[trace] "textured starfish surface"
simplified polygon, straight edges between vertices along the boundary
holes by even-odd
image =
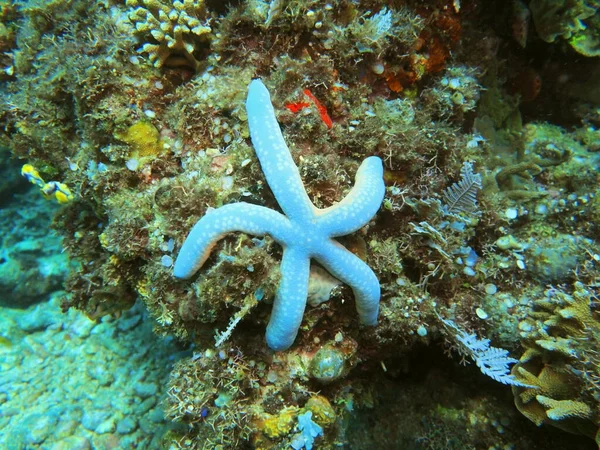
[[[189,278],[203,265],[217,241],[229,232],[238,231],[260,236],[269,235],[283,247],[283,256],[280,268],[281,278],[266,333],[267,345],[277,351],[288,349],[293,343],[300,327],[307,300],[310,264],[312,257],[333,275],[353,289],[359,319],[363,325],[376,325],[379,310],[380,288],[378,280],[369,266],[333,238],[354,232],[369,222],[379,209],[384,196],[383,166],[380,157],[366,158],[357,171],[355,185],[342,201],[328,208],[318,209],[311,202],[305,190],[298,171],[279,127],[268,91],[259,79],[250,82],[246,105],[252,141],[266,179],[284,214],[265,207],[241,202],[226,205],[209,212],[197,222],[186,239],[176,260],[174,271],[176,277]]]

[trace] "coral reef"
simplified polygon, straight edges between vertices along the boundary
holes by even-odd
[[[527,417],[538,425],[546,423],[573,433],[587,435],[593,438],[600,444],[600,419],[597,414],[597,403],[600,393],[598,356],[596,350],[600,336],[600,323],[596,316],[595,295],[581,283],[577,281],[571,293],[554,289],[550,289],[534,303],[534,310],[519,324],[520,334],[524,338],[525,352],[513,369],[514,376],[529,387],[513,387],[517,407]]]
[[[355,185],[347,196],[339,203],[325,210],[317,210],[307,196],[297,168],[292,159],[277,123],[268,91],[260,80],[253,80],[250,85],[246,103],[252,140],[268,183],[286,216],[280,215],[271,210],[246,203],[234,203],[218,209],[201,219],[190,232],[183,245],[174,267],[174,276],[188,279],[208,260],[210,249],[226,234],[235,230],[260,236],[269,235],[284,247],[281,268],[281,277],[266,335],[267,344],[274,350],[286,350],[291,346],[298,332],[308,295],[311,258],[315,258],[322,266],[353,289],[357,310],[362,324],[376,326],[379,309],[380,289],[374,273],[356,256],[342,247],[333,237],[343,236],[363,227],[371,220],[380,206],[384,196],[383,167],[381,160],[376,157],[367,158],[358,169]]]
[[[132,314],[141,300],[155,321],[155,333],[176,338],[192,353],[177,363],[168,382],[167,417],[180,424],[165,434],[164,445],[173,448],[372,448],[374,441],[384,448],[536,448],[536,440],[563,448],[593,446],[598,428],[595,358],[600,222],[598,89],[596,60],[597,4],[581,1],[482,2],[441,0],[393,2],[291,0],[219,2],[150,0],[107,2],[38,0],[1,5],[0,145],[17,158],[16,173],[27,163],[26,178],[43,188],[51,179],[67,201],[44,203],[73,265],[66,276],[63,310],[77,308],[99,323]],[[340,272],[331,277],[317,264],[303,264],[301,298],[309,300],[282,352],[272,352],[263,335],[277,304],[277,290],[289,277],[276,226],[291,207],[279,194],[301,182],[309,200],[300,205],[316,223],[347,196],[353,199],[353,179],[362,160],[383,162],[384,202],[338,240],[358,266],[371,268],[380,286],[378,326],[363,327],[355,310],[362,304]],[[202,258],[202,270],[184,280],[175,277],[176,261],[193,224],[243,203],[252,211],[273,211],[261,238],[239,232],[225,236],[202,256],[192,252],[192,267]],[[21,242],[4,242],[6,271],[15,274],[5,290],[30,283],[35,295],[46,247],[59,243],[40,235],[33,251]],[[260,120],[278,125],[289,152],[286,163],[297,168],[292,181],[269,174],[256,142]],[[522,354],[514,367],[516,411],[508,388],[441,354],[439,343],[467,355],[498,380],[513,380],[504,370]],[[273,110],[256,116],[244,106],[249,84],[258,77],[269,89]],[[33,220],[33,198],[43,201],[36,188],[26,193],[20,208],[10,210],[25,230]],[[499,358],[500,374],[485,363],[483,345]],[[285,243],[309,237],[311,227],[298,225],[298,233],[286,235]],[[536,428],[535,424],[552,425],[586,437],[571,439],[552,427]]]

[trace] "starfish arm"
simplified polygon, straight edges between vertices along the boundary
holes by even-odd
[[[377,324],[377,319],[379,310],[380,290],[380,286],[377,277],[367,264],[340,244],[333,240],[329,240],[329,242],[325,243],[317,254],[313,255],[317,261],[321,264],[334,276],[351,287],[354,293],[356,307],[361,323],[365,325],[373,326]]]
[[[246,107],[252,142],[261,165],[262,170],[271,189],[284,213],[292,220],[303,222],[313,217],[313,206],[307,195],[300,177],[299,171],[291,156],[278,124],[268,91],[260,79],[254,79],[249,86]]]
[[[308,255],[300,249],[291,247],[284,247],[282,262],[280,267],[281,275],[281,281],[274,302],[269,323],[267,327],[266,338],[268,346],[275,351],[282,351],[287,349],[293,344],[299,329],[303,316],[307,300],[310,263]]]
[[[177,257],[174,268],[174,275],[179,278],[189,279],[204,263],[209,256],[214,245],[228,233],[238,231],[258,236],[270,234],[278,243],[288,239],[290,226],[289,221],[285,216],[273,210],[260,206],[241,202],[226,205],[209,212],[199,220],[189,233]]]
[[[357,171],[355,185],[342,201],[328,208],[317,211],[318,226],[331,237],[349,234],[359,229],[369,222],[379,209],[385,194],[385,187],[383,177],[383,166],[380,158],[373,156],[364,160]]]

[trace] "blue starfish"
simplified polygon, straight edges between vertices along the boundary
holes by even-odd
[[[197,222],[186,239],[176,260],[174,271],[176,277],[189,278],[204,264],[215,244],[229,232],[238,231],[260,236],[269,235],[283,247],[283,256],[280,268],[281,278],[266,333],[267,345],[275,351],[285,350],[292,345],[299,330],[307,300],[310,265],[310,259],[314,258],[333,275],[353,289],[357,310],[362,324],[376,326],[379,308],[380,288],[375,273],[361,260],[332,238],[354,232],[368,223],[379,209],[384,196],[383,166],[380,157],[370,157],[364,160],[357,172],[355,185],[342,201],[328,208],[318,209],[311,202],[305,190],[298,171],[278,125],[268,91],[262,82],[257,79],[250,82],[246,104],[251,138],[267,181],[285,215],[265,207],[241,202],[225,205],[208,213]]]

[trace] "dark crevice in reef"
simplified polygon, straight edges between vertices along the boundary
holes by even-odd
[[[381,372],[371,383],[378,387],[373,392],[373,403],[367,407],[358,407],[349,414],[345,449],[358,450],[375,448],[384,450],[465,449],[492,448],[503,428],[509,428],[521,437],[515,448],[531,450],[592,450],[596,448],[593,442],[583,437],[568,435],[551,427],[538,428],[517,412],[510,390],[481,374],[475,364],[459,365],[460,357],[448,357],[440,344],[414,347],[410,353],[385,361],[387,372]],[[480,418],[481,408],[486,409],[488,424],[478,424],[480,430],[475,437],[466,431],[474,426],[471,422],[476,414]],[[482,401],[484,391],[488,397]]]

